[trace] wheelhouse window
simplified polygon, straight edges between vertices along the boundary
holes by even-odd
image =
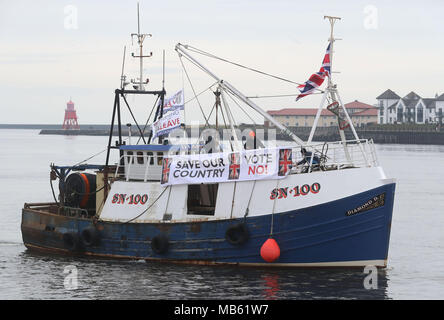
[[[154,165],[154,157],[153,152],[147,152],[148,160],[149,165]]]
[[[158,152],[157,155],[157,165],[161,166],[162,164],[163,156],[163,152]]]
[[[134,160],[133,153],[132,151],[127,151],[127,163],[130,164],[134,164]]]
[[[144,162],[144,153],[140,151],[138,151],[137,154],[137,162],[138,164],[142,164],[143,166]]]
[[[197,184],[193,185],[188,185],[188,194],[187,205],[188,209],[187,214],[190,215],[214,215],[215,211],[217,196],[218,188],[218,184]]]

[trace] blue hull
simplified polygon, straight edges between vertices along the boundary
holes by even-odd
[[[30,249],[115,258],[141,259],[206,264],[220,263],[282,265],[349,265],[349,266],[366,264],[370,261],[383,261],[385,266],[388,254],[395,186],[393,183],[342,199],[302,209],[273,215],[273,237],[279,245],[281,252],[280,256],[274,263],[267,263],[260,257],[260,247],[270,236],[272,215],[249,217],[243,219],[180,223],[131,223],[127,224],[98,221],[95,226],[99,232],[99,242],[91,246],[81,246],[75,250],[66,249],[63,234],[69,232],[80,235],[82,230],[92,225],[91,219],[65,217],[26,208],[22,210],[22,234],[25,245]],[[226,232],[229,227],[242,221],[246,224],[249,236],[245,243],[238,245],[230,244],[226,239]],[[168,250],[163,253],[154,253],[150,241],[159,234],[165,234],[169,240]],[[383,205],[368,209],[363,209],[363,205],[370,200],[383,194]]]

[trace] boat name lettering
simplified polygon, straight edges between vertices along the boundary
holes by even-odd
[[[316,194],[320,192],[321,187],[320,183],[315,182],[311,186],[307,184],[305,184],[301,186],[296,186],[292,188],[287,187],[281,188],[276,188],[272,190],[270,196],[270,200],[286,198],[290,195],[294,197],[300,196],[304,196],[310,193]]]
[[[378,195],[370,199],[360,206],[357,207],[346,212],[346,216],[350,216],[359,213],[367,211],[371,209],[377,208],[383,206],[384,206],[385,200],[385,193]]]
[[[114,194],[111,202],[114,204],[133,204],[135,205],[139,204],[144,205],[148,200],[148,195],[146,194],[133,194],[129,195],[125,194],[121,194],[115,193],[117,194]]]

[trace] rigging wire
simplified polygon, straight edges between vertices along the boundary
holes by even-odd
[[[282,81],[298,85],[305,85],[301,83],[300,83],[287,79],[267,73],[238,63],[233,62],[202,50],[197,48],[190,45],[184,45],[185,48],[193,52],[212,58],[231,64],[248,70],[277,79]],[[323,90],[315,88],[317,89],[315,90],[321,91]]]
[[[256,127],[257,123],[254,120],[240,105],[234,98],[230,92],[226,91],[228,96],[229,96],[234,103],[242,110],[253,123]]]
[[[108,150],[108,148],[105,148],[105,149],[95,154],[84,160],[73,165],[73,167],[80,165],[84,163],[86,163],[86,161],[90,160],[95,157],[99,155]]]
[[[75,167],[82,164],[86,163],[86,161],[90,160],[95,157],[99,155],[108,150],[108,148],[105,148],[105,149],[97,153],[82,161],[77,163],[78,164],[75,164],[71,167]],[[129,140],[128,136],[127,138],[124,138],[123,141],[125,141]]]
[[[287,94],[283,95],[276,95],[258,96],[259,95],[253,96],[247,96],[246,98],[250,99],[261,98],[269,98],[284,97],[288,97],[297,96],[300,94]],[[312,95],[315,94],[322,94],[325,92],[323,91],[320,92],[312,93]]]
[[[142,133],[145,133],[145,130],[148,124],[150,118],[160,97],[159,95],[158,95],[156,100],[154,104],[148,117],[143,129]],[[142,138],[140,136],[136,143],[136,145],[139,144],[140,139]]]
[[[122,93],[121,97],[122,96],[125,103],[138,129],[142,139],[144,143],[145,145],[146,143],[146,142],[144,138],[141,130],[137,122],[129,105],[125,96]]]
[[[202,91],[199,93],[194,97],[186,101],[184,104],[186,104],[193,101],[194,100],[199,96],[209,90],[212,89],[213,86],[219,82],[217,81],[215,82],[207,88]]]
[[[216,106],[216,103],[215,103],[212,108],[208,116],[208,118],[209,120]]]
[[[184,65],[182,60],[182,56],[180,55],[179,54],[179,59],[184,70],[191,87],[194,94],[198,103],[200,109],[207,125],[209,125],[208,121],[203,110],[200,102],[199,99],[198,99],[193,85],[187,71]]]

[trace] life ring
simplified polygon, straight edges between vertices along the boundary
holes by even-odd
[[[240,245],[244,243],[248,240],[249,236],[248,230],[245,223],[239,223],[237,224],[232,225],[226,230],[225,237],[226,239],[230,244],[235,245]]]
[[[78,234],[74,232],[68,232],[63,234],[63,241],[65,248],[69,250],[70,251],[74,251],[72,252],[79,251],[81,248],[81,243]]]
[[[166,234],[161,233],[153,238],[151,242],[151,247],[153,251],[157,254],[163,254],[167,252],[169,247],[169,240]]]
[[[93,226],[89,226],[82,231],[81,236],[81,240],[84,246],[89,247],[89,246],[93,246],[98,244],[100,239],[99,231],[94,227]]]

